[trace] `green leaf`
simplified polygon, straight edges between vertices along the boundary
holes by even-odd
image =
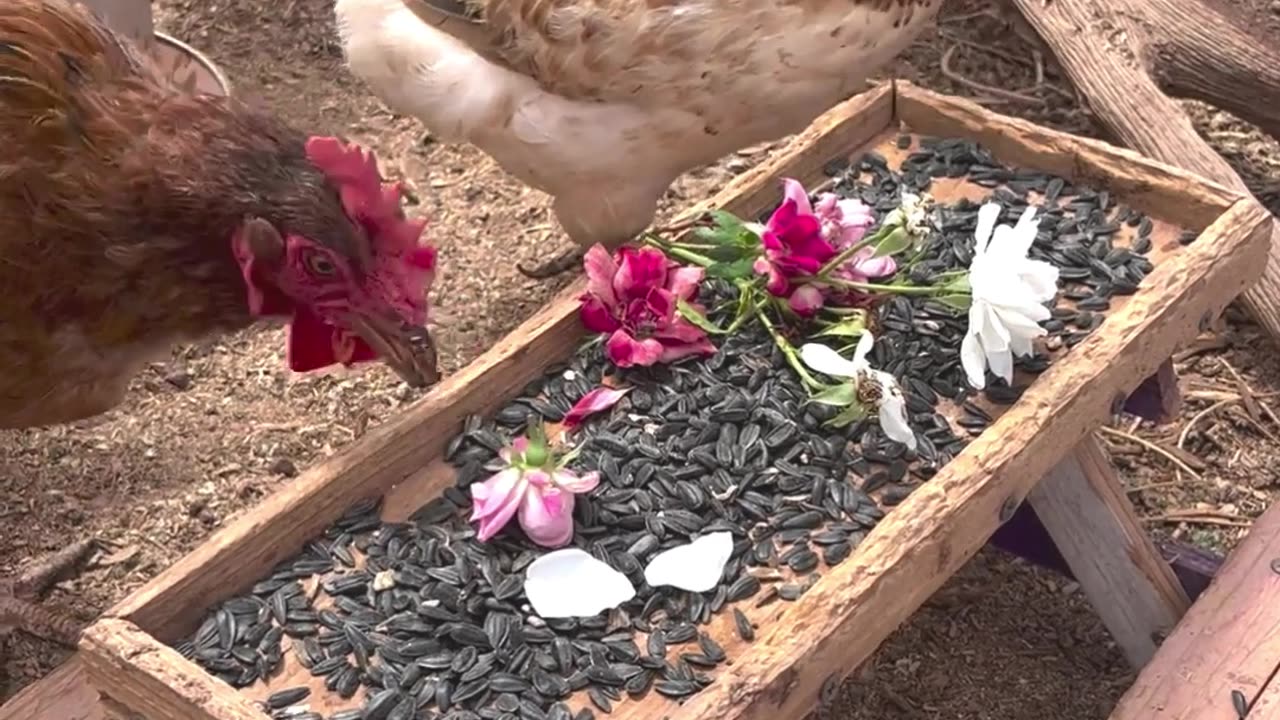
[[[734,262],[744,258],[748,254],[747,250],[736,245],[722,244],[714,247],[715,248],[701,251],[704,256],[720,263],[729,262]]]
[[[753,268],[755,259],[750,256],[731,261],[714,263],[706,269],[706,277],[732,280],[750,277],[754,272]]]
[[[707,242],[724,245],[733,245],[740,244],[741,236],[746,230],[743,221],[729,213],[722,211],[713,211],[709,213],[713,222],[711,227],[702,226],[694,229],[694,235],[697,239]]]
[[[898,227],[889,233],[882,239],[878,241],[875,247],[874,257],[879,257],[896,254],[908,248],[911,244],[911,238],[907,232],[902,227]]]
[[[842,407],[844,407],[857,402],[857,393],[856,388],[851,382],[839,385],[831,386],[811,396],[808,401],[821,404]]]
[[[744,227],[744,221],[731,213],[723,210],[713,210],[708,213],[711,217],[716,226],[736,232],[741,231]]]
[[[724,334],[726,331],[720,328],[713,323],[704,315],[698,311],[682,299],[677,299],[677,310],[680,315],[698,327],[707,332],[715,334]]]
[[[814,337],[826,337],[830,336],[849,337],[860,337],[866,330],[864,319],[861,315],[858,315],[827,326],[821,331],[815,334]]]
[[[867,414],[865,409],[859,404],[855,404],[848,406],[833,418],[827,421],[824,425],[830,427],[837,428],[846,426],[864,418]]]
[[[972,296],[968,294],[963,294],[957,293],[937,297],[936,300],[940,303],[954,310],[958,313],[963,313],[968,311],[972,301]]]

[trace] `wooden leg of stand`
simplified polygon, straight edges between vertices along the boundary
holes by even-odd
[[[1136,517],[1105,453],[1095,438],[1089,438],[1042,480],[1027,498],[1130,664],[1139,669],[1153,657],[1161,638],[1169,632],[1189,607],[1187,596]]]

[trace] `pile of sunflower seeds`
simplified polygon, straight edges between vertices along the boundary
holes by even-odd
[[[679,700],[707,687],[728,653],[705,629],[714,613],[731,612],[738,639],[752,642],[757,629],[743,609],[799,599],[826,571],[847,559],[890,507],[949,462],[993,419],[970,398],[958,357],[967,318],[929,299],[897,297],[875,309],[872,365],[893,373],[902,385],[918,443],[914,452],[887,438],[873,420],[828,428],[836,409],[813,404],[767,333],[755,323],[719,343],[715,356],[648,368],[620,370],[606,363],[597,340],[585,343],[568,362],[553,367],[490,418],[470,417],[446,450],[458,482],[401,524],[380,521],[380,499],[367,500],[349,509],[331,528],[244,595],[223,602],[177,650],[234,687],[246,687],[278,673],[287,648],[330,691],[351,704],[327,720],[588,720],[651,692]],[[1000,222],[1015,223],[1031,190],[1044,195],[1040,232],[1030,255],[1061,267],[1064,292],[1047,326],[1051,341],[1069,348],[1100,326],[1111,297],[1132,293],[1150,270],[1151,220],[1114,204],[1107,193],[1071,186],[1059,178],[1000,167],[987,151],[967,141],[927,141],[895,172],[875,153],[827,166],[839,195],[861,198],[882,215],[898,205],[900,190],[926,191],[934,177],[964,177],[987,187],[1005,207]],[[523,593],[523,570],[544,551],[528,542],[515,523],[485,544],[468,523],[471,484],[489,477],[498,452],[525,429],[531,416],[555,423],[608,373],[633,389],[611,410],[590,419],[569,438],[583,448],[571,467],[601,473],[600,487],[576,500],[574,544],[626,575],[638,591],[633,601],[591,619],[544,619],[533,614]],[[730,531],[736,542],[717,588],[704,594],[646,585],[642,568],[659,552],[714,531]],[[966,201],[938,208],[937,228],[912,276],[917,280],[969,265],[978,204]],[[323,720],[306,706],[307,688],[284,688],[262,704],[270,717]],[[736,302],[732,286],[709,280],[700,296],[714,322],[724,327]],[[1023,390],[989,377],[985,397],[998,404],[1012,403]],[[955,427],[937,412],[944,398],[965,408]],[[1051,357],[1040,353],[1017,364],[1033,374],[1049,367]],[[1116,246],[1123,225],[1135,229],[1132,247]],[[314,598],[302,583],[319,578]]]

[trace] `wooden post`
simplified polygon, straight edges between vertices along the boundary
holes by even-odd
[[[1169,633],[1189,607],[1189,600],[1170,568],[1140,525],[1104,451],[1094,437],[1080,444],[1074,453],[1052,470],[1029,494],[1029,501],[1066,560],[1079,583],[1130,663],[1136,668],[1142,668],[1153,657],[1161,638]]]

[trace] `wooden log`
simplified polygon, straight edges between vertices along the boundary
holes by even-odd
[[[1232,690],[1241,692],[1248,707],[1261,700],[1280,663],[1280,504],[1274,505],[1255,522],[1243,542],[1230,555],[1219,574],[1162,645],[1160,651],[1118,703],[1109,720],[1239,720],[1231,699]],[[1257,719],[1278,717],[1273,713],[1256,715]],[[1273,703],[1274,690],[1265,702]]]
[[[1243,180],[1197,133],[1188,116],[1166,91],[1214,104],[1280,137],[1280,48],[1269,47],[1241,31],[1202,1],[1188,0],[1010,0],[1056,56],[1066,75],[1088,104],[1091,111],[1119,143],[1158,160],[1196,172],[1235,191],[1249,192]],[[1243,296],[1243,305],[1273,338],[1280,338],[1280,249],[1272,245],[1263,279]]]
[[[1095,437],[1079,445],[1072,457],[1055,468],[1032,492],[1029,499],[1090,600],[1131,665],[1136,668],[1144,667],[1155,654],[1159,640],[1172,630],[1191,603],[1137,519],[1110,462]]]

